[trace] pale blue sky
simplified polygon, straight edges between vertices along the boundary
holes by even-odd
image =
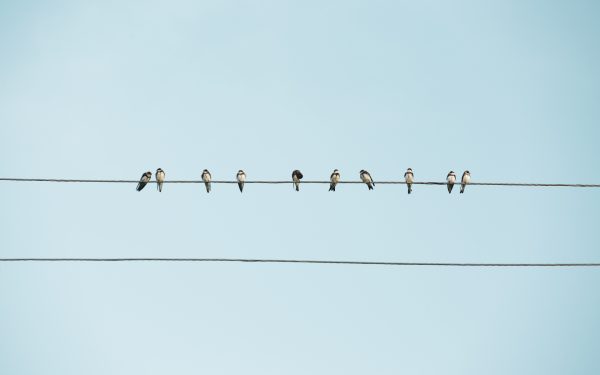
[[[398,179],[412,166],[417,180],[443,180],[449,170],[470,170],[474,181],[599,183],[600,57],[600,3],[592,1],[194,1],[3,1],[0,7],[0,176],[137,179],[145,171],[162,167],[170,179],[197,179],[205,167],[218,179],[232,179],[241,167],[251,179],[286,179],[298,167],[309,180],[324,179],[337,167],[345,179],[357,180],[360,169],[368,169],[376,180]],[[587,374],[600,372],[597,351],[600,340],[600,271],[592,269],[454,269],[245,264],[0,264],[0,372],[8,374],[485,374]],[[298,194],[288,185],[248,185],[241,195],[235,185],[216,185],[209,196],[200,185],[167,185],[160,195],[151,185],[138,194],[133,185],[1,183],[2,257],[232,257],[334,259],[386,261],[554,262],[598,261],[600,191],[580,189],[534,189],[470,186],[464,195],[448,195],[444,187],[416,186],[410,197],[403,186],[342,185],[332,194],[325,185],[304,185]]]

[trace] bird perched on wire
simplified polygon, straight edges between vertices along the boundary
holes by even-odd
[[[203,181],[204,181],[207,193],[210,193],[211,189],[211,176],[210,172],[206,169],[204,169],[201,176]]]
[[[243,170],[239,170],[236,176],[238,182],[238,186],[240,190],[240,192],[243,192],[244,183],[246,178],[246,176]]]
[[[408,194],[411,194],[412,190],[412,184],[414,181],[414,176],[413,172],[411,168],[408,168],[404,175],[405,180],[408,188]]]
[[[471,178],[470,173],[467,169],[463,174],[462,176],[461,183],[461,188],[460,193],[463,194],[466,187],[466,186],[470,181]]]
[[[447,189],[450,194],[456,181],[456,176],[454,172],[452,171],[450,171],[447,176]]]
[[[162,193],[162,189],[165,178],[165,172],[160,168],[159,167],[156,171],[155,175],[157,182],[157,190]]]
[[[292,173],[292,177],[293,183],[294,186],[296,191],[299,191],[300,180],[303,178],[303,174],[298,170],[294,170]]]
[[[360,177],[362,181],[366,184],[367,184],[369,190],[373,190],[375,183],[374,183],[372,178],[368,171],[364,170],[361,170],[360,173]]]
[[[340,174],[338,170],[336,169],[334,169],[334,170],[330,177],[330,186],[329,191],[335,191],[335,188],[340,179]]]
[[[152,174],[150,171],[146,171],[141,177],[136,189],[138,192],[142,190],[151,179]]]

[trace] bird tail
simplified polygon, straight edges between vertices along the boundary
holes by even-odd
[[[412,184],[408,184],[408,194],[411,194],[412,190]]]
[[[330,184],[329,192],[330,191],[335,191],[335,184],[331,183],[333,184]]]
[[[142,184],[141,182],[137,185],[136,189],[138,192],[142,190],[145,185],[146,184]]]
[[[206,184],[205,182],[206,188],[207,193],[210,193],[211,189],[211,185],[210,182],[207,182]]]
[[[369,190],[373,190],[373,185],[375,184],[368,184],[368,188]]]
[[[463,184],[462,183],[460,192],[461,194],[464,193],[464,191],[466,186],[467,185]]]
[[[454,185],[452,184],[448,184],[448,186],[447,186],[449,194],[450,194],[452,190]]]
[[[241,193],[242,192],[243,192],[244,183],[242,182],[238,183],[238,185]]]
[[[157,190],[160,192],[162,192],[162,187],[163,183],[162,182],[158,182],[157,185]]]
[[[299,191],[299,183],[295,182],[297,183],[294,183],[295,187],[295,190],[298,191]]]

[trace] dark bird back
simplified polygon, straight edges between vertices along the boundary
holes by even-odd
[[[138,192],[142,190],[147,184],[151,177],[151,172],[145,172],[141,177],[136,189]]]
[[[299,183],[302,178],[303,178],[303,174],[298,170],[294,170],[292,173],[292,178],[294,186],[296,191],[299,191]]]

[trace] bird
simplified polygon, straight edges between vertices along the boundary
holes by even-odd
[[[452,171],[450,171],[447,176],[447,185],[448,191],[450,194],[456,181],[456,176],[454,172]]]
[[[463,194],[466,186],[470,181],[471,175],[470,177],[470,173],[467,169],[463,174],[462,176],[461,183],[461,188],[460,193]]]
[[[360,177],[363,182],[367,184],[369,190],[373,190],[375,183],[374,183],[372,178],[368,171],[364,170],[361,170],[360,173]]]
[[[246,176],[243,170],[239,170],[236,177],[238,182],[238,186],[241,193],[243,190],[244,184],[246,177]]]
[[[405,179],[408,189],[408,194],[411,194],[412,190],[412,184],[414,181],[414,176],[413,172],[411,168],[408,168],[404,175]]]
[[[210,172],[206,169],[204,169],[201,176],[202,176],[202,180],[204,181],[206,188],[207,193],[210,193],[211,189],[211,176]]]
[[[338,170],[336,169],[334,169],[334,170],[330,177],[330,186],[329,191],[335,191],[336,184],[339,182],[340,178],[340,174]]]
[[[164,180],[165,180],[165,172],[160,168],[159,167],[156,171],[155,175],[157,182],[157,190],[160,192],[162,192],[162,188]]]
[[[142,190],[150,180],[152,175],[153,174],[149,171],[148,171],[143,174],[142,175],[136,189],[138,192]]]
[[[294,170],[292,173],[292,177],[294,188],[295,186],[296,191],[299,191],[300,180],[303,178],[303,174],[298,170]]]

